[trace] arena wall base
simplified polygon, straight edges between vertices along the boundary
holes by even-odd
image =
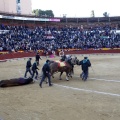
[[[80,50],[76,51],[78,50],[74,51],[64,51],[65,54],[78,54],[79,55],[90,54],[88,55],[93,54],[97,55],[102,54],[110,54],[114,55],[116,53],[120,53],[120,49],[116,50],[118,49],[113,50],[115,49],[111,50]],[[23,53],[15,52],[17,53],[13,53],[1,54],[0,56],[0,60],[3,62],[5,62],[5,60],[10,59],[15,59],[29,57],[35,57],[36,53],[34,52],[21,52]],[[40,56],[44,56],[44,54],[42,53],[40,53]],[[59,55],[58,51],[57,53],[56,51],[57,55]]]
[[[0,60],[0,62],[6,62],[8,60]]]

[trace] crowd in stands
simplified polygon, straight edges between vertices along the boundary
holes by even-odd
[[[37,50],[46,50],[48,51],[60,49],[67,49],[71,48],[76,49],[84,49],[82,50],[91,49],[111,48],[119,48],[120,46],[120,34],[118,33],[116,33],[116,28],[113,28],[108,25],[107,25],[103,27],[95,27],[87,29],[77,27],[65,26],[60,28],[54,27],[44,26],[46,27],[40,27],[30,28],[26,26],[12,26],[1,24],[0,25],[0,31],[1,29],[0,36],[0,51],[15,51],[22,50],[27,51],[32,50],[36,51]]]

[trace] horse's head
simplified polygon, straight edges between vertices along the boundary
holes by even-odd
[[[79,61],[80,62],[77,58],[76,63],[76,65],[79,65]]]
[[[76,56],[72,56],[71,59],[71,63],[74,65],[78,64],[79,61]]]

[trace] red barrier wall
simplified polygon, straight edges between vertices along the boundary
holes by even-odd
[[[28,53],[25,52],[21,53],[15,53],[1,54],[0,56],[0,60],[10,59],[17,58],[30,57],[32,57],[36,55],[36,53]]]
[[[4,60],[9,59],[18,58],[29,57],[33,57],[37,54],[34,52],[23,52],[21,53],[17,52],[15,53],[1,54],[0,56],[0,60]],[[102,53],[120,53],[120,52],[119,48],[118,50],[85,50],[71,51],[65,51],[65,54],[96,54],[99,53],[97,54]],[[40,53],[41,57],[43,54],[41,51]],[[55,53],[58,55],[58,52]]]
[[[102,53],[120,53],[120,50],[79,50],[77,51],[65,51],[65,54],[89,54]]]

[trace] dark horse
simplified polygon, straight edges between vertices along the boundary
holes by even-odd
[[[76,57],[72,58],[70,62],[71,62],[71,64],[68,62],[66,61],[61,62],[61,61],[51,61],[51,63],[50,62],[51,76],[53,76],[54,73],[56,73],[56,72],[60,72],[60,77],[59,78],[61,80],[61,76],[63,74],[64,71],[66,73],[66,80],[68,81],[69,80],[68,78],[69,76],[72,77],[72,73],[73,73],[73,68],[75,64],[77,64],[77,62],[78,61]],[[72,65],[71,64],[72,64]]]
[[[0,87],[6,87],[17,86],[29,84],[33,82],[33,79],[31,78],[15,78],[13,79],[5,80],[1,80],[0,83]]]

